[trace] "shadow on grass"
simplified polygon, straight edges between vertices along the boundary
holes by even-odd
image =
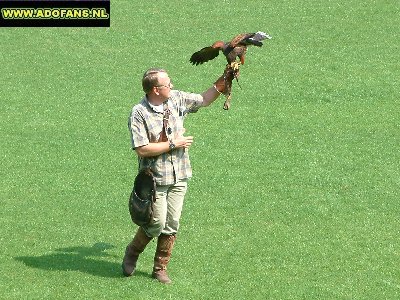
[[[40,269],[54,271],[78,271],[90,274],[96,276],[112,278],[122,278],[121,264],[119,263],[110,262],[99,258],[116,257],[107,253],[106,250],[114,248],[114,246],[106,243],[97,243],[90,247],[72,247],[56,249],[55,253],[38,256],[25,256],[15,257],[16,260],[22,262],[27,266]],[[148,274],[141,272],[136,272],[134,276],[149,276]]]

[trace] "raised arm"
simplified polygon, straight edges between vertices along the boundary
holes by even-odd
[[[238,76],[238,71],[233,70],[231,66],[227,65],[222,76],[218,78],[214,85],[204,92],[202,94],[203,98],[203,102],[202,106],[208,106],[216,100],[219,96],[219,95],[223,95],[227,96],[230,92],[232,81],[235,77],[236,76]]]

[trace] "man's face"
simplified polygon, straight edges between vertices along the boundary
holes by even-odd
[[[170,92],[173,86],[172,82],[167,73],[161,72],[158,76],[158,81],[159,83],[155,88],[159,94],[160,95],[167,99],[170,97]]]

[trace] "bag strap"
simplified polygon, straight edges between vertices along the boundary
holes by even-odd
[[[168,123],[170,114],[170,110],[168,108],[168,100],[163,103],[163,126],[161,134],[159,138],[158,142],[163,142],[168,141],[168,135],[170,128],[169,130]]]

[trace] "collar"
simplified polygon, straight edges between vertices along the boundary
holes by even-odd
[[[145,98],[145,99],[147,103],[153,111],[157,112],[158,113],[163,113],[164,111],[164,104],[165,102],[159,105],[154,105],[150,103],[147,97],[147,94]]]
[[[159,113],[163,113],[164,109],[163,104],[158,105],[156,106],[148,102],[149,106],[156,112]]]

